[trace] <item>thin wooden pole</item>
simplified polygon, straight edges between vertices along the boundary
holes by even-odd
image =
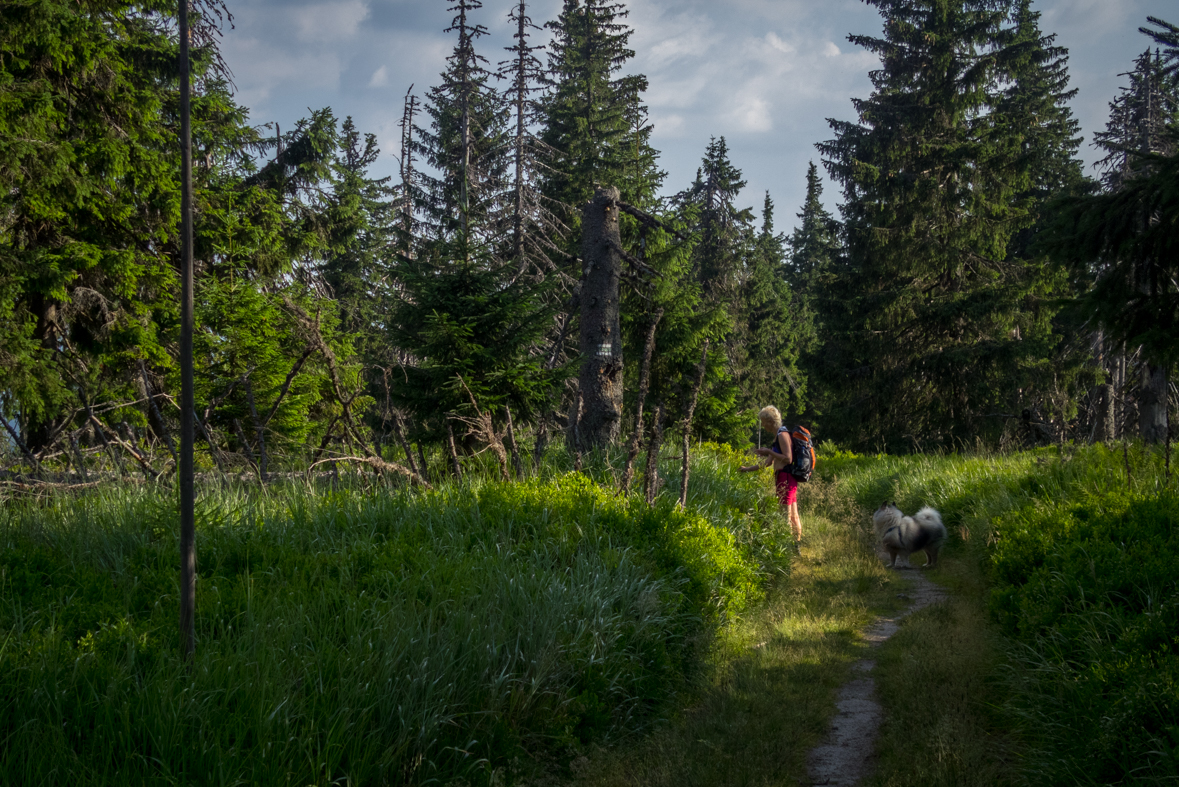
[[[196,583],[195,560],[194,469],[193,463],[195,434],[194,425],[193,316],[193,213],[189,54],[190,41],[188,0],[179,0],[179,41],[181,181],[181,321],[180,344],[181,386],[181,428],[178,484],[180,512],[180,632],[182,656],[191,665],[195,652],[195,597]]]

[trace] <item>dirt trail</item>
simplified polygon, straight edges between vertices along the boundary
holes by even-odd
[[[876,737],[884,712],[875,699],[875,685],[872,673],[876,662],[869,657],[855,662],[853,669],[857,676],[842,687],[837,700],[837,713],[826,740],[811,751],[808,757],[808,773],[812,785],[854,785],[871,772]],[[911,590],[900,597],[909,600],[909,606],[902,612],[892,617],[881,617],[866,630],[865,637],[871,648],[876,648],[898,631],[900,619],[945,598],[944,590],[932,582],[919,570],[905,571],[915,581]]]

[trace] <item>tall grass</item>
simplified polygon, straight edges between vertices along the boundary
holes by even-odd
[[[1179,494],[1165,483],[1162,451],[1136,446],[1043,449],[1023,453],[909,457],[841,457],[828,464],[828,471],[843,474],[844,486],[867,508],[889,498],[909,512],[926,503],[940,509],[952,536],[946,554],[975,562],[940,574],[968,597],[981,595],[991,623],[936,624],[934,612],[915,620],[895,647],[906,647],[971,672],[956,685],[974,684],[977,700],[998,708],[1001,718],[975,708],[981,725],[1003,723],[1017,735],[1023,753],[1016,771],[1027,784],[1158,784],[1179,782],[1179,543]],[[994,656],[972,661],[939,651],[931,637],[965,631],[977,641],[973,651]],[[907,720],[903,736],[928,726],[929,716],[904,709],[904,685],[914,685],[898,682],[890,709]],[[978,618],[965,600],[943,613],[968,621]],[[968,783],[952,778],[934,783]],[[909,653],[909,666],[922,660]],[[1004,743],[995,752],[1011,751]]]
[[[642,727],[690,671],[700,637],[761,598],[768,576],[782,569],[781,534],[756,482],[734,475],[735,457],[719,449],[698,453],[689,506],[680,511],[665,494],[652,509],[572,473],[514,484],[477,481],[424,493],[385,488],[345,475],[341,489],[223,487],[205,492],[198,504],[197,658],[189,670],[178,660],[178,559],[173,503],[149,489],[119,489],[6,504],[0,511],[0,784],[388,784],[498,780],[517,754],[575,746]],[[590,472],[612,473],[606,456]]]

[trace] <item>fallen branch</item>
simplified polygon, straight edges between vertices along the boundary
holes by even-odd
[[[428,490],[432,489],[431,485],[418,474],[400,464],[388,461],[375,457],[353,456],[336,457],[319,460],[310,465],[307,471],[308,477],[314,468],[322,464],[344,461],[349,461],[369,465],[383,472],[393,472],[407,477],[411,482]]]
[[[91,412],[89,418],[99,432],[100,437],[104,439],[108,436],[134,458],[150,476],[153,480],[157,480],[161,477],[161,473],[157,472],[140,452],[120,438],[115,430],[107,430],[98,418]]]

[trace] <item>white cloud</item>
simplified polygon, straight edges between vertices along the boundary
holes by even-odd
[[[373,88],[386,87],[389,83],[389,79],[388,70],[386,65],[381,65],[372,75],[367,86]]]
[[[777,34],[771,31],[766,34],[765,39],[768,44],[774,49],[786,54],[791,54],[796,51],[794,45],[782,40]]]
[[[734,113],[737,129],[747,132],[762,133],[770,131],[773,127],[770,102],[758,96],[748,96],[741,99]]]
[[[823,50],[823,54],[828,57],[836,57],[840,55],[841,51],[837,45],[833,42],[827,42]]]
[[[368,4],[363,0],[346,0],[346,2],[328,2],[299,8],[292,13],[297,26],[299,39],[305,42],[338,42],[354,37],[358,31],[361,24],[369,14]]]

